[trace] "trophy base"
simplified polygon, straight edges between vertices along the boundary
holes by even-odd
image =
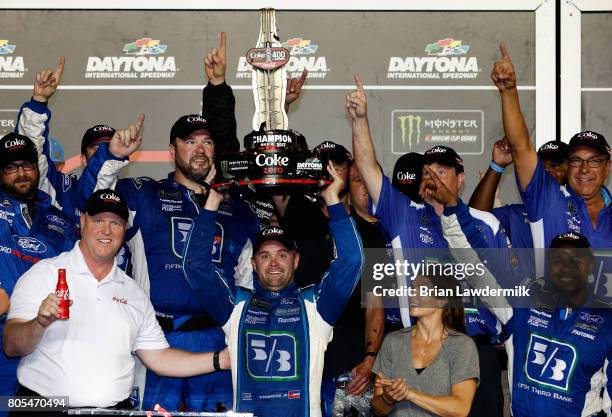
[[[311,191],[318,191],[328,186],[332,182],[328,179],[317,180],[308,178],[257,178],[255,179],[233,180],[216,183],[212,185],[213,189],[223,192],[239,192],[237,193],[251,192],[255,190],[271,194],[282,194]]]

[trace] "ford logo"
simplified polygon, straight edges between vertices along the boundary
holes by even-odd
[[[40,241],[34,238],[28,237],[17,237],[17,245],[23,249],[30,252],[39,253],[43,253],[47,251],[46,245]]]

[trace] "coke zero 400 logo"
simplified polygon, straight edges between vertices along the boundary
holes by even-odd
[[[326,57],[317,54],[319,45],[310,40],[299,37],[294,37],[282,43],[282,47],[289,51],[289,58],[285,66],[288,76],[293,78],[298,77],[304,70],[308,70],[308,79],[317,78],[323,79],[331,69],[327,66]],[[252,78],[252,67],[249,63],[247,57],[240,57],[237,68],[236,79]]]

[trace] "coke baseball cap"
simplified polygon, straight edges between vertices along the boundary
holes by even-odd
[[[341,164],[347,162],[352,165],[353,161],[353,158],[350,152],[343,146],[334,142],[330,141],[324,141],[312,150],[312,154],[319,157],[324,166],[326,166],[328,159],[337,164]]]
[[[289,250],[298,250],[294,240],[290,236],[288,232],[284,228],[277,226],[271,226],[261,230],[257,235],[254,242],[253,247],[253,254],[257,253],[263,244],[269,241],[276,241],[282,244]]]
[[[115,129],[106,125],[102,124],[98,124],[86,130],[83,136],[81,144],[81,154],[86,155],[87,153],[87,148],[95,144],[106,142],[110,142],[115,132]]]
[[[589,147],[596,150],[600,153],[606,155],[609,159],[610,155],[610,147],[607,142],[604,136],[596,132],[590,131],[584,131],[574,135],[571,139],[569,143],[568,155],[572,153],[577,147],[582,146]]]
[[[90,216],[92,216],[100,213],[109,212],[117,215],[127,222],[129,217],[129,212],[127,204],[123,196],[119,193],[111,189],[102,189],[93,193],[87,200],[85,212]]]
[[[587,238],[583,235],[579,233],[575,232],[568,232],[556,236],[551,240],[550,248],[574,247],[575,248],[584,248],[588,249],[592,247],[591,246]]]
[[[552,161],[558,163],[563,163],[567,156],[569,147],[565,142],[555,140],[547,142],[540,147],[537,152],[538,158],[542,160]]]
[[[422,199],[419,195],[419,189],[422,177],[424,155],[414,152],[403,154],[396,162],[393,171],[392,184],[396,189],[408,197],[413,201],[418,203],[422,203]]]
[[[457,154],[455,150],[449,147],[438,145],[428,150],[424,153],[423,164],[428,165],[433,163],[437,163],[441,165],[455,168],[457,173],[464,172],[464,164],[462,158]]]
[[[210,136],[214,139],[210,124],[203,116],[195,114],[181,116],[176,122],[175,122],[171,129],[170,136],[170,143],[173,143],[176,138],[186,139],[194,132],[200,130],[204,130],[208,132]]]
[[[37,163],[38,161],[38,154],[35,146],[31,139],[26,136],[13,132],[11,132],[4,136],[0,139],[0,167],[4,167],[9,164],[16,161],[27,161]]]

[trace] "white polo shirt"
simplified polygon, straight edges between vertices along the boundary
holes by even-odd
[[[131,393],[134,377],[135,358],[132,353],[140,349],[163,349],[169,346],[157,321],[149,298],[140,287],[115,264],[108,275],[99,282],[90,272],[77,242],[73,249],[54,258],[42,260],[29,269],[18,281],[12,295],[8,319],[21,319],[30,320],[36,317],[42,300],[55,290],[59,268],[65,268],[70,297],[73,301],[69,320],[53,322],[46,330],[40,342],[32,353],[21,358],[17,372],[18,379],[21,384],[43,396],[68,396],[70,407],[94,406],[99,407],[109,407],[127,398]]]

